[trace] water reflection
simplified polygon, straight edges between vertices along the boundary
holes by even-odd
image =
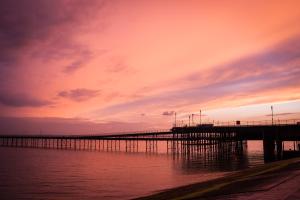
[[[109,200],[116,199],[128,199],[149,194],[159,190],[211,179],[219,177],[228,172],[263,163],[262,142],[236,142],[196,144],[191,142],[141,141],[83,141],[79,142],[69,141],[58,142],[54,140],[46,141],[35,141],[35,148],[24,148],[25,140],[22,148],[0,148],[0,159],[5,161],[0,167],[0,175],[4,181],[0,188],[1,199],[105,199]],[[22,144],[19,140],[18,145]]]
[[[176,150],[172,151],[172,155],[174,162],[174,166],[179,167],[187,173],[193,173],[201,171],[218,172],[234,171],[249,167],[249,162],[247,154],[247,142],[238,141],[240,142],[228,142],[218,143],[210,145],[201,145],[203,146],[195,145],[182,145],[181,151]]]

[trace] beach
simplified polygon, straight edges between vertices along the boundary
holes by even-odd
[[[168,199],[172,200],[189,199],[226,199],[230,200],[237,199],[247,200],[262,199],[276,199],[281,200],[300,199],[300,191],[299,187],[300,181],[300,158],[295,158],[293,159],[278,161],[251,168],[230,174],[227,176],[209,181],[166,190],[146,197],[136,198],[140,200],[157,200]]]

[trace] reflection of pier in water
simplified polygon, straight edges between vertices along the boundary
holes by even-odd
[[[247,142],[239,141],[230,141],[226,142],[218,142],[210,144],[205,144],[201,145],[197,144],[191,144],[179,145],[179,149],[176,141],[174,145],[176,149],[172,149],[172,155],[175,162],[180,164],[183,170],[186,169],[189,171],[196,171],[205,169],[211,171],[230,171],[244,168],[248,166],[247,149]]]

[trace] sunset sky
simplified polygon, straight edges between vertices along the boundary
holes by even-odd
[[[110,0],[106,1],[94,0],[25,0],[1,0],[0,7],[0,126],[2,132],[13,133],[95,133],[164,128],[171,128],[175,111],[179,121],[188,119],[188,114],[203,112],[203,121],[260,120],[270,120],[270,106],[274,105],[275,119],[300,119],[300,0],[275,1],[242,1],[156,0]]]

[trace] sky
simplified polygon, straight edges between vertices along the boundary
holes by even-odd
[[[174,122],[174,113],[177,113],[177,124],[188,124],[188,116],[194,114],[196,124],[201,110],[203,122],[215,121],[254,120],[270,120],[271,104],[274,109],[275,120],[300,119],[300,1],[296,0],[279,1],[273,0],[234,1],[162,0],[102,0],[29,0],[25,1],[13,0],[1,0],[0,5],[0,123],[1,133],[27,134],[32,133],[66,133],[91,134],[137,130],[164,129],[170,128]]]

